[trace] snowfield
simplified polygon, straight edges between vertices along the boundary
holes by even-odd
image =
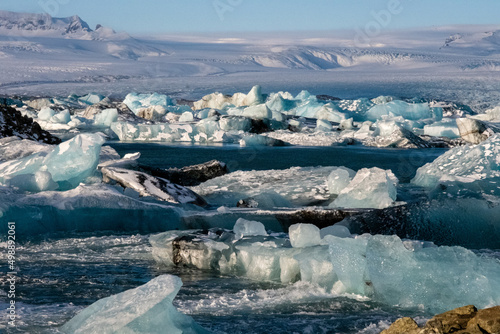
[[[327,94],[344,98],[385,95],[434,98],[470,104],[482,109],[497,105],[500,100],[500,80],[498,74],[500,66],[499,26],[455,26],[393,32],[388,31],[373,39],[370,45],[355,45],[354,32],[332,32],[271,34],[255,33],[232,38],[212,35],[188,36],[173,35],[132,37],[124,32],[116,33],[111,29],[100,26],[93,30],[77,16],[59,19],[46,15],[22,14],[0,11],[0,62],[3,72],[0,82],[0,93],[5,94],[66,96],[72,93],[83,94],[93,91],[122,97],[131,91],[165,93],[177,97],[197,99],[206,94],[215,91],[231,94],[237,91],[246,91],[257,82],[271,91],[288,90],[295,94],[299,92],[297,86],[319,94]]]

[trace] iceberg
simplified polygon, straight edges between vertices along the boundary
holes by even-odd
[[[397,100],[382,104],[378,104],[374,106],[366,112],[365,116],[367,120],[374,121],[381,119],[384,116],[389,116],[396,117],[401,116],[405,119],[412,120],[418,120],[432,118],[438,121],[442,119],[442,108],[430,108],[428,103],[407,103],[403,101]]]
[[[430,136],[441,137],[446,137],[452,139],[460,138],[460,133],[455,120],[453,119],[444,119],[440,122],[436,122],[432,124],[426,125],[424,127],[424,135]]]
[[[337,197],[330,205],[330,207],[347,208],[374,208],[381,209],[389,207],[393,205],[397,196],[397,191],[396,187],[399,181],[390,170],[385,170],[375,167],[370,169],[364,168],[358,171],[348,186],[341,190]]]
[[[166,109],[169,105],[170,106],[174,105],[172,99],[165,95],[160,94],[156,93],[150,94],[144,94],[130,93],[124,99],[123,103],[127,105],[129,109],[137,115],[141,109],[146,108],[153,106],[161,106]]]
[[[99,134],[81,134],[68,141],[61,143],[49,152],[40,152],[20,159],[12,160],[0,164],[0,182],[6,184],[18,187],[23,190],[32,191],[35,189],[46,190],[43,185],[52,185],[54,184],[46,179],[50,176],[51,180],[58,184],[59,189],[69,189],[77,186],[90,175],[95,172],[99,159],[100,150],[104,140]]]
[[[297,248],[301,248],[315,246],[321,244],[320,230],[317,226],[310,224],[295,224],[289,227],[289,236],[292,247]]]
[[[105,109],[103,110],[99,113],[94,116],[94,125],[98,126],[109,127],[110,127],[112,123],[117,121],[118,119],[118,111],[115,107],[110,109]]]
[[[411,309],[419,307],[436,313],[467,304],[475,304],[482,308],[500,303],[500,262],[494,258],[480,256],[462,247],[439,247],[429,242],[402,240],[398,236],[368,235],[350,235],[344,227],[320,237],[320,230],[304,224],[290,226],[290,240],[284,234],[275,234],[268,236],[250,236],[236,241],[234,233],[226,230],[196,231],[171,231],[151,236],[150,241],[153,247],[153,256],[158,263],[168,266],[184,265],[200,269],[246,277],[256,280],[280,282],[286,284],[302,281],[317,284],[331,292],[339,294],[350,293],[368,297],[383,304]]]
[[[238,107],[251,106],[260,104],[264,103],[264,99],[261,91],[261,87],[257,85],[258,86],[254,86],[248,94],[241,93],[237,93],[232,96],[225,95],[220,93],[214,93],[204,96],[201,100],[194,102],[194,110],[199,110],[207,108],[219,109],[220,110],[226,109],[232,107]]]
[[[97,301],[80,312],[60,329],[65,333],[80,334],[98,334],[127,333],[131,334],[152,333],[187,334],[201,334],[209,332],[194,322],[192,318],[179,312],[172,304],[182,285],[181,279],[171,275],[161,275],[141,286]]]
[[[478,193],[485,193],[493,195],[499,195],[500,191],[498,183],[500,179],[500,161],[498,157],[500,153],[500,134],[496,134],[477,145],[471,145],[453,148],[442,155],[432,162],[420,167],[411,183],[430,189],[433,189],[442,184],[449,186],[455,185],[463,189],[471,189]]]
[[[284,199],[294,205],[303,206],[323,201],[327,201],[330,197],[327,184],[327,177],[332,171],[337,169],[337,167],[294,167],[289,169],[283,170],[245,171],[236,171],[207,181],[191,189],[206,198],[209,203],[216,205],[227,205],[228,201],[236,204],[239,200],[252,197],[253,198],[262,193],[276,193]]]
[[[236,236],[236,238],[240,239],[244,237],[251,236],[267,236],[268,234],[265,229],[264,225],[260,222],[246,220],[240,217],[236,222],[234,226],[233,231]]]
[[[241,115],[242,116],[253,119],[271,119],[273,118],[273,114],[269,108],[264,104],[258,104],[260,105],[256,105],[248,107],[244,109]]]
[[[338,167],[331,172],[328,177],[328,181],[327,181],[329,193],[333,195],[338,195],[343,189],[347,187],[356,174],[354,170],[344,167]]]

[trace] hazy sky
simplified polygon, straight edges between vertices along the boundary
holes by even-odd
[[[0,9],[4,10],[41,13],[46,12],[56,17],[63,17],[77,14],[93,28],[98,23],[112,28],[138,34],[154,32],[160,33],[179,32],[210,32],[304,30],[361,29],[388,29],[457,24],[500,24],[500,0],[494,0],[267,0],[87,0],[0,0]]]

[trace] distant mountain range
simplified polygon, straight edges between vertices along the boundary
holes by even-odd
[[[122,94],[132,91],[193,92],[196,96],[219,89],[231,92],[246,90],[256,84],[286,89],[285,84],[293,88],[297,86],[334,94],[338,90],[359,96],[359,87],[365,87],[365,94],[379,94],[406,96],[414,94],[415,82],[421,82],[421,95],[440,96],[454,101],[471,99],[478,100],[475,94],[479,91],[489,96],[497,94],[500,104],[500,91],[496,82],[500,68],[500,31],[497,26],[455,26],[383,31],[364,45],[356,45],[354,36],[355,32],[293,32],[240,34],[232,36],[199,33],[199,35],[132,36],[98,25],[94,29],[78,16],[55,18],[47,14],[35,14],[0,11],[0,94],[37,94],[48,93],[59,96],[75,92],[105,91]],[[456,93],[455,87],[465,86],[469,91],[468,96]],[[469,84],[469,78],[478,78],[474,86]],[[450,81],[455,81],[455,86],[450,88]],[[335,90],[324,87],[341,87]],[[348,89],[345,85],[352,85],[353,89]]]
[[[94,31],[90,26],[77,15],[64,18],[55,18],[47,14],[22,13],[6,11],[0,11],[0,34],[7,35],[29,37],[60,37],[76,39],[91,40],[97,40],[110,39],[117,40],[131,38],[127,33],[117,33],[111,29],[97,25]]]

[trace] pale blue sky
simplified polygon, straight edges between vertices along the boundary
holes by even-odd
[[[500,0],[494,0],[144,0],[140,1],[110,0],[1,0],[0,9],[25,12],[46,12],[58,18],[77,14],[93,28],[97,23],[134,34],[181,32],[204,32],[275,31],[285,30],[290,31],[350,29],[361,28],[375,20],[373,13],[388,9],[391,3],[395,6],[397,14],[391,14],[389,18],[383,17],[383,29],[390,29],[457,24],[500,24]]]

